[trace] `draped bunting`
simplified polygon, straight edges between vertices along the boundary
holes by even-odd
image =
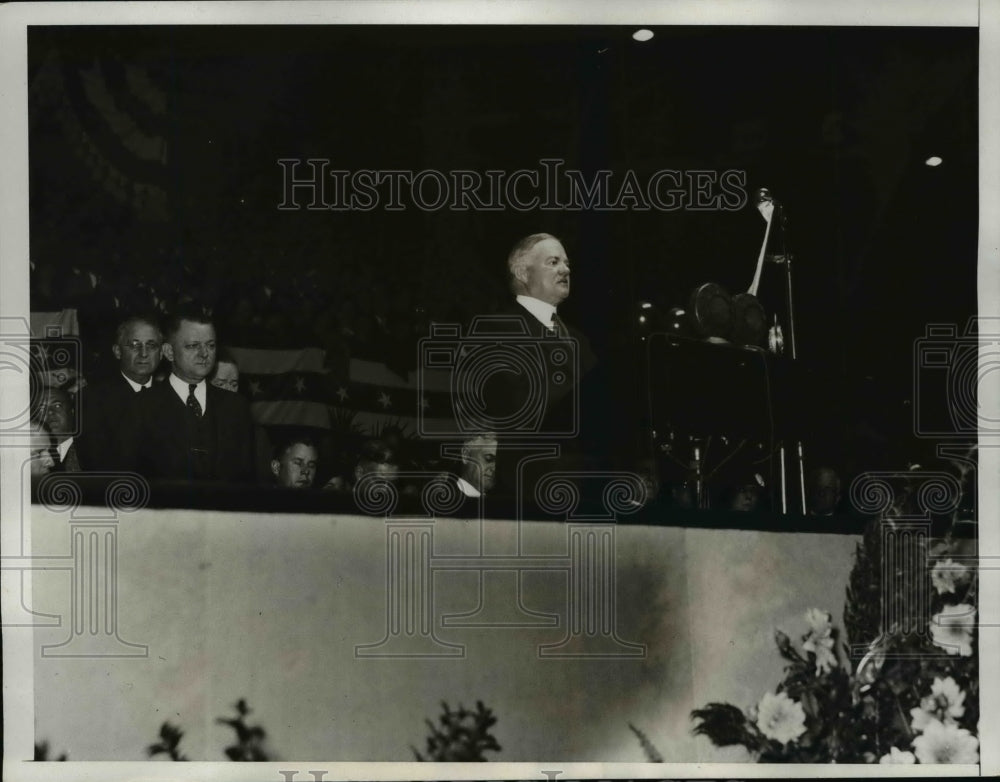
[[[53,49],[44,62],[32,84],[33,97],[52,111],[67,140],[69,147],[89,171],[94,180],[118,201],[131,206],[143,219],[163,222],[168,216],[166,185],[167,179],[168,142],[166,132],[168,120],[166,96],[140,67],[101,59],[78,65],[61,59]]]

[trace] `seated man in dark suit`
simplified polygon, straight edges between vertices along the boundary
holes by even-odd
[[[167,379],[140,396],[137,448],[137,465],[140,472],[152,479],[246,482],[253,482],[255,445],[253,425],[248,402],[240,395],[219,389],[207,382],[216,361],[216,332],[210,318],[195,310],[176,312],[169,320],[165,331],[164,356],[171,364],[171,373]]]
[[[32,480],[40,478],[53,470],[55,463],[53,456],[54,442],[50,432],[44,424],[37,420],[31,420],[30,425],[30,440],[29,444],[30,450],[29,469]]]
[[[461,476],[457,476],[457,487],[464,496],[470,498],[478,498],[484,496],[493,488],[495,480],[495,466],[497,451],[497,442],[496,435],[492,433],[482,433],[470,437],[463,443],[461,455],[463,464]]]
[[[74,437],[76,429],[76,399],[62,388],[49,388],[42,391],[38,414],[39,420],[43,421],[55,440],[56,444],[53,455],[54,464],[53,471],[68,472],[79,472],[81,468]]]
[[[131,451],[134,446],[137,401],[141,392],[149,390],[153,384],[153,375],[161,360],[162,336],[159,326],[152,318],[133,316],[123,321],[117,328],[115,343],[112,350],[118,362],[119,373],[107,380],[88,385],[81,393],[80,435],[76,441],[82,469],[99,471],[133,469],[135,456]]]
[[[316,442],[309,435],[297,435],[284,439],[274,450],[274,456],[270,463],[270,468],[278,486],[286,488],[311,488],[315,479],[319,452]]]

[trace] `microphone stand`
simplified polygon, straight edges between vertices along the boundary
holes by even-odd
[[[793,258],[788,249],[788,223],[787,214],[783,205],[775,202],[780,233],[780,238],[782,253],[782,262],[785,268],[786,290],[786,304],[788,319],[788,341],[791,360],[797,360],[797,354],[794,309],[792,262]],[[803,515],[807,514],[805,473],[804,475],[804,453],[802,441],[797,439],[796,445],[799,479],[801,510]],[[784,444],[781,449],[782,503],[782,512],[787,513],[785,477],[785,461]]]

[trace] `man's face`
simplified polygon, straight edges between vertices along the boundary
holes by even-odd
[[[279,485],[290,488],[308,488],[312,486],[314,480],[318,456],[317,450],[313,446],[303,443],[295,443],[285,450],[281,459],[272,460],[271,465],[272,472],[276,477]]]
[[[239,391],[239,372],[237,366],[231,362],[220,361],[210,384],[222,389],[235,392]]]
[[[131,380],[140,384],[146,384],[160,362],[162,341],[159,332],[152,325],[144,323],[135,323],[125,332],[121,343],[113,347],[114,354],[119,361],[120,370]]]
[[[30,441],[30,475],[34,477],[44,475],[50,472],[54,466],[54,461],[51,453],[52,445],[52,440],[48,432],[44,430],[41,426],[33,425]]]
[[[173,373],[186,383],[195,384],[205,379],[211,372],[215,363],[216,353],[215,328],[210,324],[182,320],[176,333],[163,347],[165,356],[172,362]]]
[[[43,395],[39,411],[40,420],[46,424],[50,432],[55,435],[57,440],[61,441],[74,434],[75,426],[75,409],[73,400],[66,391],[59,389],[50,389]]]
[[[463,459],[464,463],[463,476],[466,481],[483,493],[492,489],[495,482],[495,466],[497,447],[496,439],[476,438],[465,445],[463,449]]]
[[[518,277],[525,286],[528,295],[556,306],[568,297],[570,290],[570,271],[569,262],[564,249],[557,239],[545,239],[534,245],[527,255],[524,271],[519,272]]]
[[[375,475],[379,479],[391,483],[395,483],[398,478],[399,468],[397,464],[385,462],[365,462],[358,465],[355,469],[354,477],[356,482],[361,480],[365,475]]]

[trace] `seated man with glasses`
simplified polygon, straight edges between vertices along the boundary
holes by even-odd
[[[118,326],[112,351],[118,362],[118,373],[106,381],[89,384],[82,393],[80,432],[76,444],[81,468],[90,471],[125,470],[134,468],[134,455],[132,451],[137,423],[136,403],[140,393],[153,387],[153,375],[161,361],[162,333],[155,319],[141,316],[130,316]]]
[[[210,377],[210,383],[214,386],[221,389],[234,392],[239,392],[239,369],[235,357],[225,348],[219,348],[217,356],[216,368]]]

